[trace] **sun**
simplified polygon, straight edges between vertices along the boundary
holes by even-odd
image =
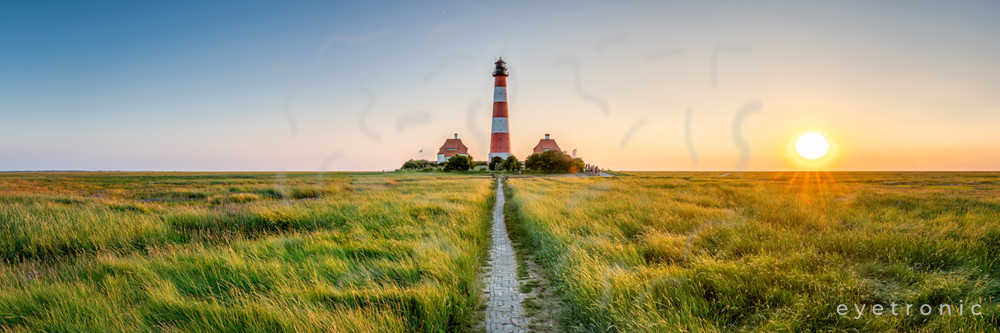
[[[809,160],[814,160],[825,156],[829,150],[830,146],[828,140],[822,134],[815,132],[808,132],[801,135],[797,140],[795,144],[795,151],[801,156]]]
[[[844,147],[838,138],[838,136],[817,128],[804,128],[803,130],[795,134],[788,136],[789,140],[785,141],[784,148],[784,156],[790,167],[803,170],[822,170],[827,169],[839,163],[844,155]]]

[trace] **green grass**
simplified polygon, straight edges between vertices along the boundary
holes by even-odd
[[[721,177],[700,173],[633,173],[611,178],[516,178],[506,183],[508,220],[513,240],[528,243],[549,274],[564,302],[563,319],[568,331],[602,332],[727,331],[997,331],[1000,321],[1000,173],[742,173]],[[934,306],[935,315],[874,315],[870,312],[856,320],[852,304],[883,304],[887,312],[891,302]],[[937,305],[981,304],[983,316],[939,316]],[[852,316],[840,316],[835,312],[839,304],[849,305]]]
[[[521,293],[531,293],[534,289],[539,287],[541,283],[537,280],[531,280],[529,281],[524,281],[521,283],[519,288]]]
[[[390,174],[140,173],[19,173],[0,176],[0,331],[53,331],[120,332],[143,331],[238,332],[429,332],[470,330],[475,309],[481,304],[478,272],[488,241],[488,221],[494,200],[489,179],[447,174]]]
[[[477,273],[485,257],[493,199],[490,177],[472,173],[401,172],[388,174],[148,173],[0,173],[0,331],[156,332],[428,332],[473,330],[482,287]],[[703,173],[629,173],[612,178],[538,177],[512,178],[506,184],[508,229],[518,246],[521,278],[529,277],[523,258],[528,250],[543,265],[549,288],[562,299],[562,322],[568,331],[599,332],[723,331],[998,331],[1000,318],[1000,173],[743,173],[720,177]],[[860,319],[835,314],[838,304],[891,304],[981,304],[984,316],[873,316],[870,311]],[[540,300],[530,299],[523,304],[525,311],[540,312]],[[538,281],[524,281],[523,290],[538,289]]]
[[[522,299],[522,306],[524,307],[526,316],[531,317],[535,316],[541,309],[541,306],[536,303],[534,298],[528,298]]]

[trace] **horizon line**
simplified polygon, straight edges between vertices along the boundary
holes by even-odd
[[[150,172],[173,173],[238,173],[242,172],[251,173],[382,173],[399,171],[399,169],[391,170],[362,170],[340,171],[298,170],[291,171],[269,170],[159,170],[0,170],[0,173],[72,173],[76,172],[85,173],[131,173]],[[746,170],[742,171],[730,170],[612,170],[607,171],[618,172],[703,172],[712,173],[716,172],[725,173],[733,173],[737,174],[741,173],[764,172],[1000,172],[1000,169],[996,170]]]

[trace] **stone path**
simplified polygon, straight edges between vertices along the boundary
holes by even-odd
[[[517,279],[517,264],[509,236],[507,234],[503,211],[504,203],[504,197],[502,187],[502,180],[498,179],[496,198],[496,205],[494,210],[492,230],[493,246],[490,252],[490,261],[492,268],[490,275],[487,279],[484,293],[488,294],[488,307],[486,311],[485,325],[487,332],[524,332],[527,325],[521,306],[522,295],[519,290],[519,283]]]

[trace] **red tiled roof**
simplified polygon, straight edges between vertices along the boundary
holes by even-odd
[[[561,150],[554,139],[540,139],[539,143],[533,148],[533,153],[541,154],[545,151],[554,149],[561,151]]]
[[[446,139],[445,143],[440,147],[438,154],[443,154],[447,158],[453,156],[457,154],[464,154],[468,155],[468,148],[462,143],[461,139]]]

